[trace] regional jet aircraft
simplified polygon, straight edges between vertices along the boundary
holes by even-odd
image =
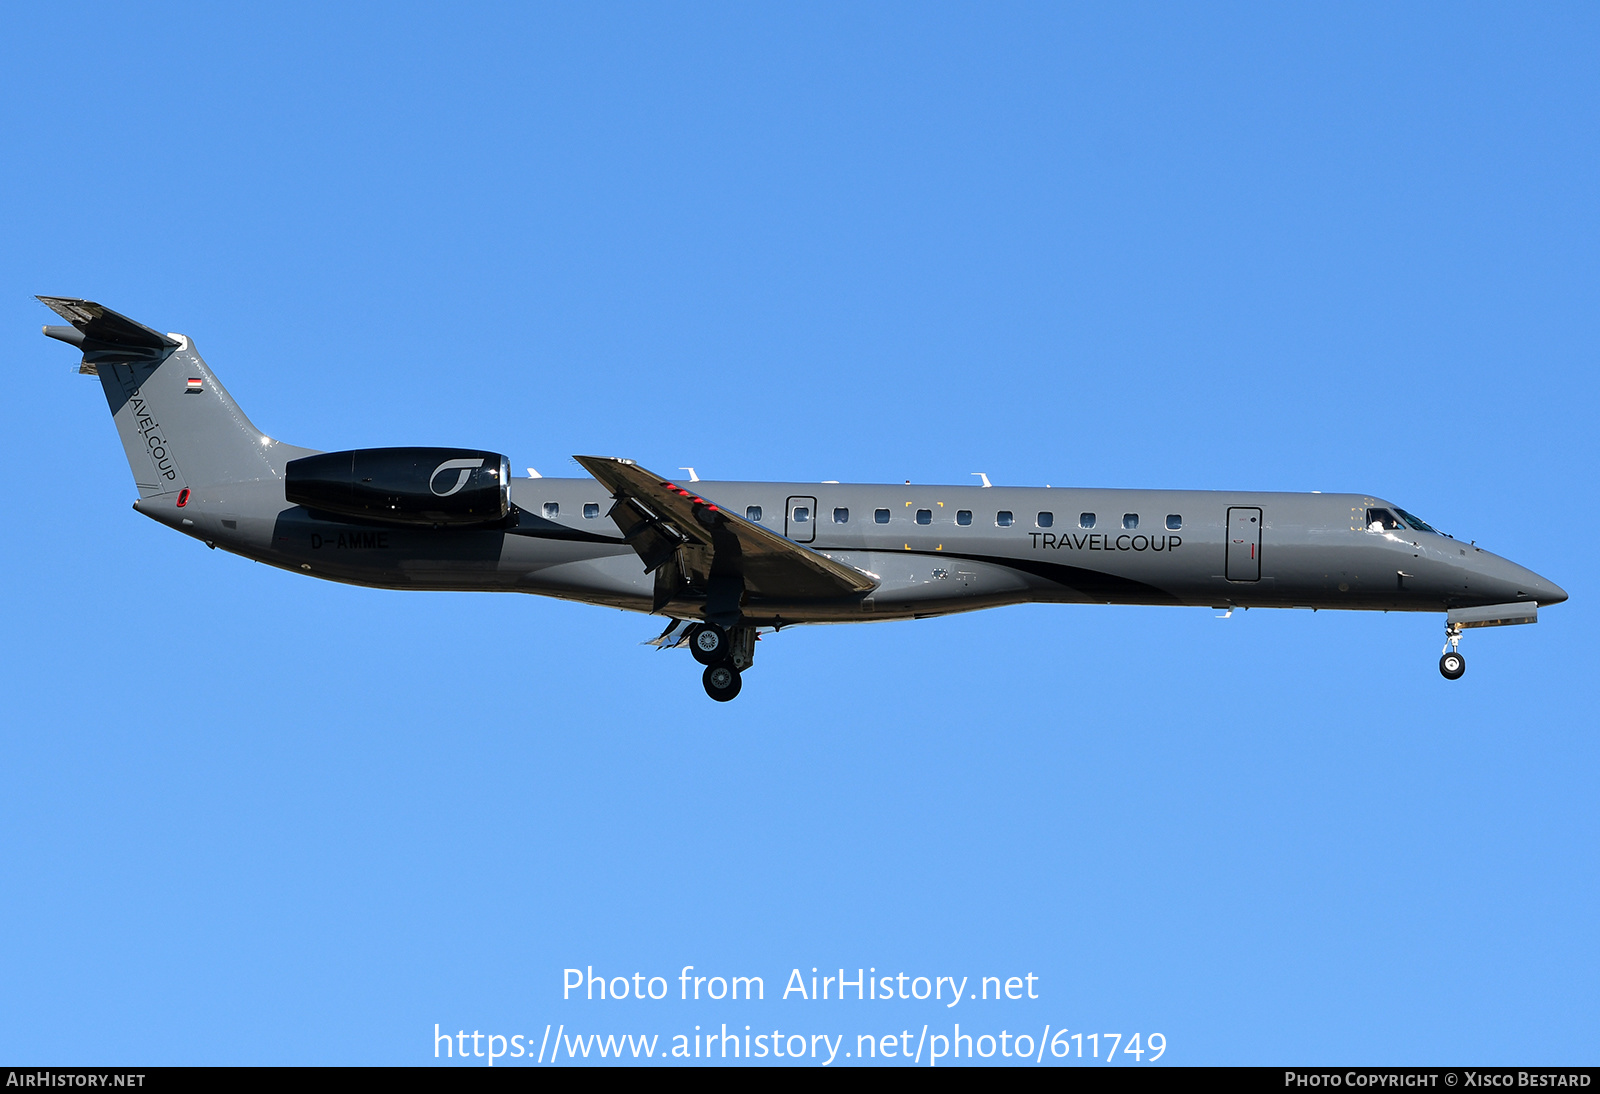
[[[99,377],[134,475],[137,511],[196,540],[292,572],[375,588],[530,592],[657,615],[667,621],[654,646],[687,649],[702,666],[705,691],[718,702],[736,697],[759,635],[797,624],[912,619],[1028,602],[1444,612],[1447,633],[1439,671],[1453,681],[1465,672],[1459,645],[1464,628],[1536,622],[1538,607],[1568,599],[1561,587],[1518,564],[1437,532],[1417,516],[1380,497],[1360,494],[1026,488],[910,485],[672,480],[624,459],[579,455],[585,478],[512,477],[506,455],[476,449],[384,448],[321,453],[262,435],[241,411],[185,336],[160,333],[88,300],[39,297],[70,326],[46,326],[43,333],[81,350],[80,372]]]

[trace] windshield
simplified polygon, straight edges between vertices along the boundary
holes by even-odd
[[[1434,528],[1424,521],[1407,511],[1396,507],[1397,511],[1409,526],[1414,529],[1435,534],[1441,534]]]

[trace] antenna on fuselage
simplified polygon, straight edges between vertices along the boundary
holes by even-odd
[[[693,467],[681,467],[678,469],[687,471],[690,477],[689,481],[692,483],[700,481],[698,475]]]
[[[978,472],[974,472],[969,474],[979,477],[983,488],[988,488],[992,486],[986,473]]]

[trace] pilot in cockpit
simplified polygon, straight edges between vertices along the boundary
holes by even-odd
[[[1368,508],[1367,513],[1367,531],[1375,533],[1404,530],[1404,526],[1396,516],[1388,508]]]

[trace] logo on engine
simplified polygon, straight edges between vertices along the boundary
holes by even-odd
[[[472,470],[480,468],[487,462],[483,457],[475,459],[454,459],[445,461],[436,467],[430,476],[430,490],[436,497],[447,497],[455,494],[466,486]],[[442,472],[458,470],[458,474],[453,485],[449,489],[441,490],[436,486]]]

